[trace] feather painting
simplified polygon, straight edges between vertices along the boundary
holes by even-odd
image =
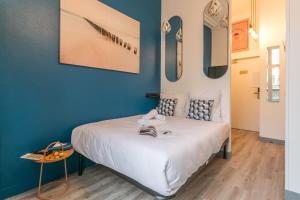
[[[60,42],[60,63],[91,67],[134,73],[139,73],[140,69],[140,23],[133,19],[116,10],[111,8],[104,4],[96,0],[61,0],[61,6],[60,13],[61,17]]]

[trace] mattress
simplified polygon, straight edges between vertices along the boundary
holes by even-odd
[[[87,124],[75,128],[72,133],[72,144],[75,150],[96,163],[103,165],[129,177],[146,187],[164,196],[170,196],[176,193],[177,191],[198,168],[204,165],[211,156],[219,151],[223,143],[229,137],[230,129],[228,123],[218,122],[210,122],[193,120],[180,117],[167,117],[165,122],[157,126],[158,131],[170,130],[173,132],[167,135],[159,134],[156,138],[149,136],[143,136],[138,134],[139,127],[137,121],[141,116],[130,117],[110,120]]]

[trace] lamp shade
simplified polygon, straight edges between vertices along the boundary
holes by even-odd
[[[171,30],[171,26],[168,20],[164,19],[162,23],[161,30],[163,33],[169,33]]]

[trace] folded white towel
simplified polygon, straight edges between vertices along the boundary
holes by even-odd
[[[164,115],[159,115],[159,114],[155,116],[155,119],[164,121],[166,118]]]
[[[150,120],[155,118],[158,114],[157,110],[153,109],[151,111],[142,117],[142,119],[146,120]]]
[[[163,124],[166,122],[163,120],[153,119],[147,120],[143,119],[139,119],[138,122],[139,125],[142,126],[158,126]]]

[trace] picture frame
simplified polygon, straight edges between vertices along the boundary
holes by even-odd
[[[233,23],[232,26],[232,52],[236,52],[245,51],[249,50],[249,19],[245,19]]]
[[[119,71],[138,74],[140,70],[140,22],[101,2],[93,0],[60,0],[60,63],[88,67]]]

